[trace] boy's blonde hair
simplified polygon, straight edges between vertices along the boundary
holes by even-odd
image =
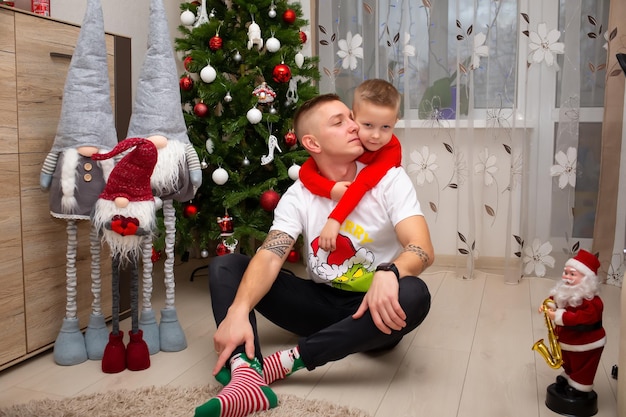
[[[401,102],[401,95],[397,89],[392,84],[385,80],[381,79],[371,79],[364,81],[356,87],[354,94],[353,107],[358,105],[361,102],[368,102],[375,105],[391,108],[395,110],[399,113]]]

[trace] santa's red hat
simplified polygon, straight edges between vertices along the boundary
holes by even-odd
[[[103,154],[93,154],[91,159],[96,160],[109,159],[133,147],[136,147],[132,151],[124,156],[115,166],[108,179],[105,187],[99,198],[113,201],[118,197],[126,197],[130,202],[147,201],[153,200],[153,196],[150,184],[150,178],[156,164],[158,152],[156,146],[149,140],[142,138],[128,138],[118,143],[111,152]]]
[[[574,258],[570,258],[565,265],[573,268],[588,277],[597,278],[597,272],[600,266],[600,261],[596,256],[589,252],[585,250],[581,249]]]

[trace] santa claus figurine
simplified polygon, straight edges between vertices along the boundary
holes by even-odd
[[[602,324],[603,303],[599,295],[599,286],[597,273],[600,263],[596,256],[584,250],[580,250],[577,255],[566,262],[562,276],[562,281],[551,290],[550,297],[554,302],[554,306],[545,312],[554,324],[555,333],[558,339],[562,354],[564,372],[548,388],[546,404],[551,410],[560,414],[583,417],[595,415],[597,411],[597,394],[592,389],[595,376],[606,341],[606,334]]]

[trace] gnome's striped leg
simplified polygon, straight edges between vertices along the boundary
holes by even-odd
[[[166,258],[164,262],[164,280],[166,292],[165,306],[161,311],[161,317],[159,330],[160,340],[160,347],[162,351],[176,352],[187,348],[187,343],[184,332],[178,320],[175,305],[174,253],[175,237],[176,231],[175,220],[175,210],[172,199],[168,199],[163,202],[163,208],[165,231],[165,248]]]
[[[102,371],[106,373],[117,373],[126,369],[126,349],[123,342],[123,332],[119,330],[119,313],[120,295],[119,291],[120,277],[120,269],[121,263],[120,258],[121,254],[114,254],[112,258],[112,330],[109,336],[109,341],[105,348],[102,360]]]
[[[151,303],[151,299],[153,290],[153,266],[151,257],[152,253],[152,240],[150,236],[145,236],[142,240],[142,265],[143,269],[142,290],[142,309],[139,321],[139,327],[143,332],[143,336],[148,346],[150,354],[154,354],[160,351],[159,329]]]
[[[128,369],[132,371],[137,371],[147,369],[150,365],[150,355],[148,347],[146,343],[143,339],[143,332],[139,327],[138,314],[139,290],[138,257],[132,258],[132,273],[130,289],[132,330],[129,334],[130,338],[126,352],[126,361]]]
[[[90,319],[85,335],[85,341],[88,358],[92,360],[98,360],[102,359],[108,339],[108,330],[106,326],[104,314],[102,314],[101,299],[101,274],[100,265],[101,243],[96,228],[91,224],[90,231],[91,272],[91,290],[93,297]]]
[[[77,252],[77,225],[75,220],[68,220],[66,228],[67,234],[66,269],[66,315],[64,319],[59,333],[55,341],[53,352],[55,362],[60,365],[73,365],[81,363],[87,360],[87,354],[84,337],[79,326],[79,321],[77,317],[77,301],[76,303],[77,291],[76,258]]]

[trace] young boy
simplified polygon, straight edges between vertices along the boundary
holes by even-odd
[[[397,89],[390,83],[381,79],[371,79],[363,82],[355,90],[352,110],[354,119],[359,126],[359,137],[366,152],[357,160],[368,165],[359,173],[354,182],[333,182],[320,175],[314,160],[310,157],[303,165],[298,176],[308,190],[317,195],[339,201],[335,209],[331,212],[327,221],[319,236],[319,248],[329,252],[336,250],[336,242],[340,227],[359,202],[365,193],[375,186],[390,168],[401,166],[401,145],[392,131],[398,118],[401,96]]]

